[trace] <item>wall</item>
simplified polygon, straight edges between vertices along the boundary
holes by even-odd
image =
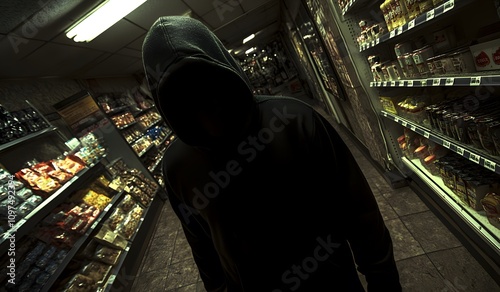
[[[129,77],[103,78],[97,79],[73,79],[51,78],[30,79],[8,80],[0,80],[0,104],[10,111],[15,111],[27,107],[26,100],[33,104],[41,113],[47,116],[52,124],[57,127],[67,138],[72,137],[72,135],[64,122],[55,115],[55,110],[52,105],[83,90],[88,90],[96,95],[107,92],[125,92],[136,88],[141,85],[133,75]]]

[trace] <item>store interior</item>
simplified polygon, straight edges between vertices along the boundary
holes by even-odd
[[[162,119],[151,98],[144,71],[159,75],[158,68],[143,68],[142,43],[149,28],[162,15],[186,15],[200,20],[211,29],[240,63],[251,81],[255,94],[295,96],[318,109],[349,142],[365,165],[387,220],[395,219],[406,227],[404,232],[394,231],[396,242],[408,243],[406,236],[422,236],[422,221],[411,221],[411,215],[425,215],[436,237],[422,238],[433,243],[439,237],[445,244],[436,248],[418,240],[423,252],[400,259],[420,260],[423,254],[439,275],[435,279],[416,277],[434,283],[428,290],[419,290],[415,282],[407,283],[408,291],[500,291],[500,0],[257,0],[257,1],[137,0],[137,8],[97,35],[71,34],[71,29],[110,1],[5,0],[0,11],[0,291],[75,291],[75,287],[89,287],[89,291],[112,291],[117,289],[146,289],[134,280],[160,275],[162,270],[146,267],[162,225],[187,246],[169,207],[160,165],[164,153],[176,138]],[[469,259],[477,274],[468,275],[432,261],[431,253],[444,248],[454,254],[459,247],[465,268]],[[199,279],[177,285],[162,282],[165,291],[200,291]],[[417,210],[409,211],[405,199],[415,203]]]

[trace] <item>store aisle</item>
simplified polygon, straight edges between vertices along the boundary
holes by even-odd
[[[374,191],[386,224],[390,231],[394,242],[394,249],[404,291],[441,292],[451,292],[470,291],[487,292],[500,291],[500,287],[495,282],[457,239],[426,206],[408,186],[393,190],[378,171],[351,140],[348,135],[342,134],[343,138],[349,145],[365,173]],[[196,292],[205,291],[202,284],[188,245],[184,236],[178,220],[167,201],[164,208],[138,275],[132,287],[132,291],[141,291]]]

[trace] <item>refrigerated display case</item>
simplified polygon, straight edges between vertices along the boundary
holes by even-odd
[[[363,113],[364,119],[380,126],[372,131],[379,133],[382,140],[367,139],[360,131],[353,131],[363,142],[383,143],[385,149],[379,148],[381,161],[388,168],[396,169],[457,235],[492,275],[494,279],[500,279],[500,205],[498,201],[500,178],[498,142],[500,91],[500,45],[498,1],[484,0],[477,1],[459,0],[437,1],[321,1],[307,0],[303,2],[317,19],[316,25],[326,27],[322,31],[332,31],[335,41],[331,43],[329,34],[322,34],[333,60],[342,60],[345,69],[335,69],[349,74],[356,94],[348,94],[348,101],[358,96],[359,108],[352,106],[352,112]],[[347,113],[348,103],[340,103]],[[330,14],[320,21],[329,8]],[[376,161],[378,155],[370,152]]]

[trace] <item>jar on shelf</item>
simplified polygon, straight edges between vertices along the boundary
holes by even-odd
[[[429,69],[427,65],[427,60],[435,55],[433,51],[432,46],[426,46],[422,48],[414,51],[412,55],[416,67],[419,75],[422,77],[427,77],[432,74],[430,74]]]
[[[394,29],[393,20],[393,15],[389,1],[390,0],[386,0],[381,4],[380,5],[380,9],[382,13],[387,26],[388,30],[391,31]]]
[[[411,53],[407,53],[402,56],[403,58],[403,62],[405,63],[406,69],[406,75],[404,75],[408,78],[411,78],[418,77],[418,69],[417,71],[416,65],[413,59],[413,54]]]
[[[405,42],[401,43],[397,43],[394,47],[394,50],[397,58],[405,54],[410,53],[413,51],[412,44],[409,42]]]
[[[418,0],[419,10],[420,14],[422,14],[434,8],[434,6],[432,0]]]
[[[410,21],[416,18],[420,13],[419,5],[418,0],[404,0],[404,2],[406,9],[408,17],[409,22]]]

